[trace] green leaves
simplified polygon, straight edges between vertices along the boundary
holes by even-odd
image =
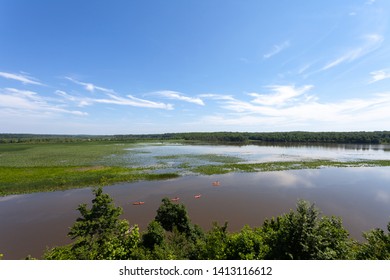
[[[163,198],[161,206],[158,208],[157,213],[155,220],[161,224],[164,229],[168,231],[172,231],[175,226],[180,233],[185,233],[190,235],[191,231],[190,220],[184,205],[182,204],[177,204],[173,203],[167,198]]]
[[[360,247],[357,254],[357,259],[380,260],[390,260],[390,221],[387,226],[388,233],[387,234],[381,229],[377,228],[363,234],[363,236],[367,242],[363,243]]]
[[[348,259],[350,254],[349,249],[351,241],[348,238],[348,233],[343,227],[340,219],[333,217],[320,217],[319,211],[314,205],[304,201],[299,201],[297,205],[297,209],[281,216],[276,219],[268,220],[264,222],[262,229],[265,239],[265,243],[269,246],[270,250],[265,256],[266,259],[303,259],[307,260],[314,259]]]
[[[95,197],[92,201],[92,205],[89,210],[86,204],[83,204],[78,207],[81,217],[79,217],[69,231],[69,236],[75,241],[70,245],[53,249],[46,254],[47,259],[116,259],[125,259],[130,257],[132,252],[138,245],[140,237],[138,227],[129,228],[129,223],[125,220],[120,220],[119,217],[122,213],[121,207],[115,207],[110,196],[103,193],[102,188],[100,187],[93,190]]]

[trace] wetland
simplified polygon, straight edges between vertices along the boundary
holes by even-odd
[[[160,141],[144,143],[84,143],[58,144],[0,144],[0,186],[1,190],[0,205],[0,250],[6,259],[18,259],[30,255],[40,258],[45,248],[68,243],[67,232],[77,217],[76,209],[79,204],[88,202],[92,199],[91,187],[98,185],[105,186],[104,190],[114,198],[115,203],[125,211],[122,216],[132,224],[138,224],[143,231],[152,219],[163,197],[179,197],[186,207],[193,222],[206,229],[215,221],[222,223],[228,221],[230,231],[239,231],[244,225],[259,226],[266,219],[288,211],[293,208],[299,198],[313,202],[327,215],[340,216],[353,238],[360,239],[363,231],[378,227],[384,228],[390,219],[390,145],[331,144],[325,145],[216,145],[204,144],[190,145],[185,143]],[[134,201],[144,201],[145,205],[133,206]],[[212,186],[212,181],[222,182],[218,187]],[[201,193],[199,200],[193,197]]]

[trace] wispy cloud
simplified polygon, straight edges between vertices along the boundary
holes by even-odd
[[[272,85],[267,87],[274,93],[270,94],[266,94],[250,93],[249,95],[256,98],[252,102],[252,103],[270,106],[282,106],[286,104],[295,100],[294,98],[299,96],[303,94],[314,87],[311,85],[306,85],[297,89],[295,86],[285,85]]]
[[[204,98],[215,100],[235,100],[233,96],[229,95],[218,94],[210,93],[208,94],[203,94],[199,95],[199,97]]]
[[[152,108],[170,110],[174,108],[172,104],[169,104],[158,102],[137,98],[131,95],[127,95],[126,97],[122,97],[115,93],[106,93],[106,98],[95,98],[80,96],[75,96],[67,93],[61,90],[57,90],[56,95],[67,101],[72,102],[79,107],[91,106],[96,103],[105,104],[112,104],[117,105],[138,107],[145,108]]]
[[[75,115],[82,116],[89,115],[85,112],[74,110],[70,110],[65,107],[61,104],[51,103],[47,102],[44,98],[37,93],[32,91],[21,90],[13,88],[6,88],[4,89],[0,89],[0,108],[13,111],[16,110],[20,115],[33,113],[38,114],[51,114],[55,113],[60,114],[70,114]]]
[[[39,82],[35,79],[26,75],[20,74],[10,73],[4,72],[0,72],[0,77],[4,77],[3,78],[15,80],[23,83],[23,84],[42,85],[44,85],[40,82]]]
[[[280,44],[276,45],[274,45],[271,51],[263,55],[264,59],[267,59],[279,53],[285,49],[289,47],[290,47],[290,42],[287,40]]]
[[[301,75],[305,73],[312,65],[311,63],[308,63],[302,66],[302,67],[298,69],[298,74]]]
[[[381,70],[370,72],[370,74],[372,78],[370,82],[368,83],[372,83],[380,81],[385,79],[389,79],[390,77],[390,70],[388,69],[383,69]]]
[[[108,94],[109,99],[90,99],[91,102],[98,103],[114,104],[119,105],[127,105],[136,107],[151,108],[170,110],[174,109],[173,108],[173,105],[164,103],[151,101],[143,99],[137,98],[131,95],[127,95],[126,98],[113,94]]]
[[[351,62],[374,51],[379,48],[384,40],[383,36],[378,34],[370,34],[363,37],[364,41],[364,43],[360,46],[356,48],[352,49],[339,57],[329,62],[321,69],[319,70],[322,71],[327,70],[339,65],[340,64],[346,62]]]
[[[199,105],[204,106],[205,104],[201,98],[197,97],[190,97],[186,96],[179,92],[166,90],[162,90],[164,91],[160,91],[154,92],[157,94],[161,96],[169,99],[185,101],[186,102],[193,103]]]
[[[105,88],[103,87],[97,86],[91,83],[82,82],[77,80],[70,77],[65,77],[65,79],[66,79],[73,82],[74,83],[83,86],[86,90],[90,92],[95,92],[93,91],[97,90],[108,93],[114,93],[114,90]]]
[[[256,99],[249,101],[240,100],[236,98],[221,100],[221,107],[229,111],[222,114],[214,114],[204,117],[201,121],[210,125],[219,126],[232,126],[241,125],[241,127],[261,128],[263,130],[279,130],[283,128],[291,130],[308,127],[312,130],[316,127],[320,130],[338,129],[342,130],[349,129],[365,129],[362,125],[367,124],[378,123],[378,127],[386,127],[387,121],[390,117],[390,93],[375,94],[367,98],[360,98],[340,100],[332,102],[322,102],[314,95],[305,94],[314,87],[308,85],[297,88],[290,86],[272,86],[273,91],[278,91],[267,95],[271,98],[267,99],[265,94],[249,94]]]
[[[103,93],[105,97],[103,98],[99,98],[83,97],[71,95],[63,91],[59,90],[55,93],[59,96],[62,96],[64,99],[75,102],[79,107],[90,106],[97,103],[105,104],[109,104],[129,106],[145,108],[150,108],[170,110],[174,109],[173,105],[165,103],[152,101],[135,97],[132,95],[128,95],[124,97],[117,93],[112,89],[107,88],[95,85],[91,83],[82,82],[70,77],[64,77],[68,80],[76,84],[83,86],[87,91],[91,92],[95,92],[97,90]]]

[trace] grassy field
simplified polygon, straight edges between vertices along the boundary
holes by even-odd
[[[142,180],[160,180],[174,178],[187,173],[209,175],[233,172],[251,172],[274,171],[331,167],[390,166],[390,160],[360,161],[343,162],[322,160],[252,163],[244,163],[242,158],[215,154],[190,154],[157,156],[150,154],[149,158],[155,158],[160,166],[147,165],[140,159],[139,155],[146,152],[136,148],[138,144],[121,143],[86,142],[78,143],[55,144],[51,143],[41,144],[0,144],[0,196],[16,194],[69,189],[89,186],[106,185],[122,182],[132,182]],[[164,167],[172,160],[177,160],[179,166],[164,171]]]

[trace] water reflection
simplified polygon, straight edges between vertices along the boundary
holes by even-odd
[[[344,161],[390,159],[389,149],[390,145],[367,145],[345,144],[327,144],[315,145],[293,144],[246,145],[242,146],[224,145],[192,145],[170,144],[163,145],[161,143],[157,145],[149,144],[141,144],[137,147],[128,149],[128,153],[123,156],[123,160],[129,165],[155,166],[163,168],[176,168],[180,169],[180,165],[185,164],[192,166],[210,163],[218,164],[218,160],[213,160],[212,154],[216,158],[220,155],[237,158],[239,162],[256,163],[260,162],[281,161],[294,161],[320,159]],[[209,155],[209,158],[195,158],[201,155]]]

